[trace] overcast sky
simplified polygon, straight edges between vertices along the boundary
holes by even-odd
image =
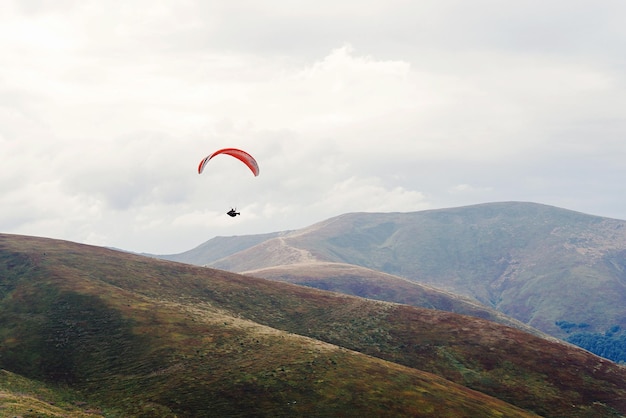
[[[416,211],[498,201],[529,201],[626,220],[626,3],[622,0],[358,0],[340,1],[138,0],[5,0],[0,5],[0,232],[50,237],[141,252],[165,254],[186,251],[215,236],[243,235],[297,229],[349,211]],[[203,157],[222,147],[239,147],[257,157],[261,173],[255,178],[242,163],[228,156],[215,157],[200,176],[196,167]],[[242,215],[232,219],[224,213],[235,205]]]

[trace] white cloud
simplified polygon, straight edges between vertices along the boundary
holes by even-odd
[[[467,184],[459,184],[450,188],[450,193],[466,193],[485,192],[489,192],[493,190],[493,188],[488,186],[478,187]]]
[[[325,211],[330,216],[345,212],[385,212],[389,211],[404,212],[421,210],[429,208],[429,204],[422,193],[415,191],[407,190],[403,187],[397,186],[390,189],[385,187],[379,179],[373,178],[361,178],[351,177],[332,186],[319,202],[315,203],[319,211]]]
[[[56,237],[147,252],[181,252],[216,235],[246,234],[297,228],[347,211],[405,211],[499,200],[532,200],[625,219],[623,174],[626,92],[621,48],[626,32],[619,18],[626,9],[623,2],[528,2],[513,5],[487,0],[470,3],[454,0],[410,2],[374,0],[325,4],[317,2],[183,1],[66,1],[11,1],[0,4],[0,47],[3,52],[0,80],[0,231]],[[228,157],[212,160],[210,169],[199,177],[195,171],[200,158],[225,145],[245,148],[258,158],[262,173],[257,179]],[[243,216],[232,219],[223,214],[232,205],[238,205]]]

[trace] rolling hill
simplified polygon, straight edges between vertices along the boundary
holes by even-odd
[[[518,202],[505,202],[410,213],[352,213],[333,218],[306,228],[267,239],[216,260],[195,258],[195,263],[235,272],[257,271],[291,265],[291,276],[297,276],[296,268],[314,263],[343,263],[367,268],[470,297],[483,304],[542,331],[559,338],[567,338],[576,332],[597,333],[626,329],[626,221],[604,218],[539,204]]]
[[[80,393],[75,393],[64,387],[59,387],[53,384],[46,384],[19,376],[6,370],[0,370],[0,416],[7,417],[67,418],[87,418],[102,417],[102,411],[86,402]]]
[[[626,369],[573,346],[540,337],[489,321],[456,314],[361,298],[216,270],[57,240],[0,234],[0,368],[55,390],[61,386],[90,404],[89,409],[77,413],[114,417],[259,416],[429,416],[445,417],[534,416],[621,416],[626,414]]]
[[[525,324],[477,302],[471,298],[458,295],[402,278],[373,270],[349,264],[316,262],[310,263],[291,264],[243,272],[243,274],[280,281],[377,300],[386,301],[451,312],[485,319],[516,328],[544,338],[551,338],[546,334]]]

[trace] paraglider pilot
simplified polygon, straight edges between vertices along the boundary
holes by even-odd
[[[236,217],[234,216],[240,215],[240,213],[236,211],[236,209],[235,208],[231,208],[226,214],[232,217]]]

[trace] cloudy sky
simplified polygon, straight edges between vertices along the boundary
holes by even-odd
[[[622,0],[472,0],[342,0],[338,1],[246,0],[4,0],[0,8],[0,232],[52,237],[137,251],[164,254],[186,251],[213,237],[261,233],[300,228],[348,211],[417,211],[497,201],[530,201],[626,220],[626,3]],[[225,155],[214,159],[201,176],[196,171],[201,158],[222,147],[241,147],[257,157],[262,174],[255,178],[242,163]],[[235,205],[243,215],[232,219],[224,213]]]

